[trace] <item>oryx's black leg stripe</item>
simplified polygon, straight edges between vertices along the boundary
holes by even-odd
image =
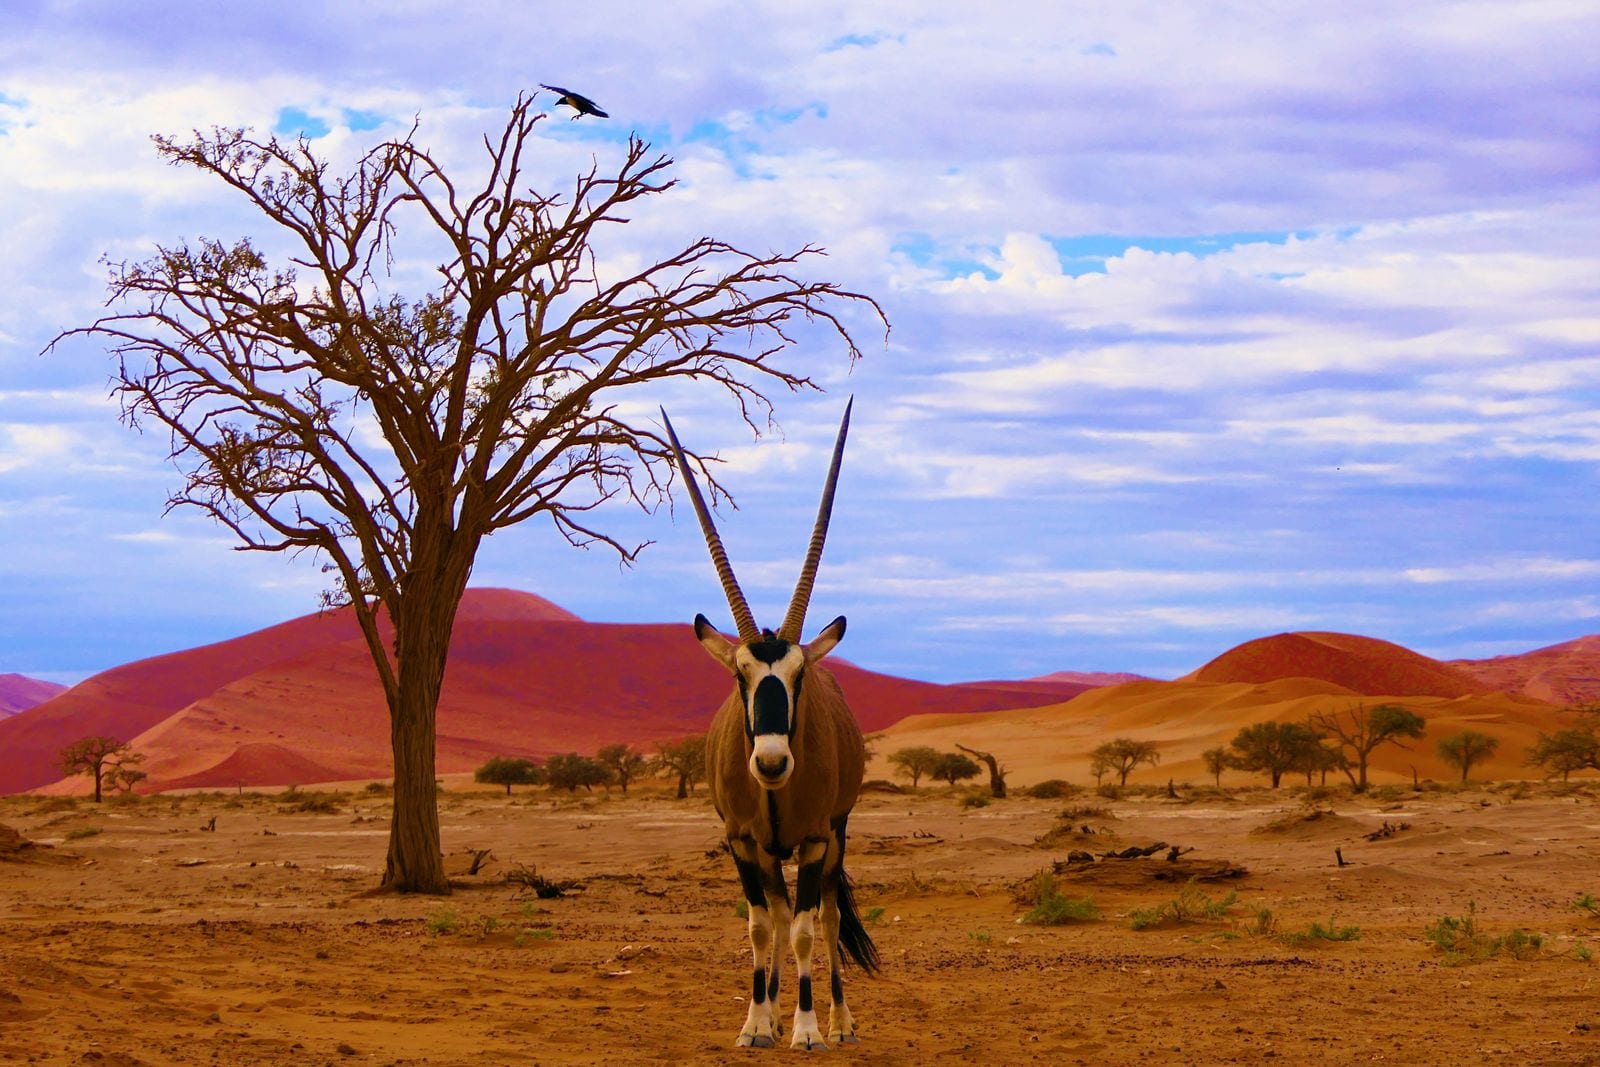
[[[752,1001],[758,1005],[763,1004],[767,998],[767,979],[763,968],[758,967],[753,970],[752,993]]]
[[[819,860],[801,866],[798,871],[796,881],[795,912],[801,913],[813,910],[819,907],[821,901],[823,874],[823,861]]]
[[[813,1008],[812,981],[810,975],[800,977],[798,984],[798,1007],[801,1012],[811,1012]]]
[[[836,1004],[842,1002],[844,998],[840,961],[830,960],[832,1002]]]
[[[779,970],[778,957],[781,956],[781,949],[774,953],[774,962],[768,982],[767,997],[769,1000],[776,1001],[779,987]]]
[[[744,860],[735,855],[734,860],[747,903],[753,907],[766,907],[766,895],[763,887],[761,869],[759,864]]]

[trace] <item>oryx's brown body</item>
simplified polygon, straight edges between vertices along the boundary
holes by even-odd
[[[713,804],[724,823],[730,840],[747,837],[768,854],[788,859],[806,839],[827,841],[834,833],[834,827],[848,816],[859,794],[865,766],[863,738],[834,676],[822,664],[808,666],[796,708],[794,737],[791,743],[796,764],[795,777],[784,790],[765,791],[750,774],[745,726],[746,704],[736,688],[717,711],[706,739],[706,766]]]
[[[850,416],[846,406],[808,553],[787,615],[779,631],[757,629],[669,421],[668,434],[740,634],[737,642],[718,632],[702,614],[695,619],[696,640],[735,678],[735,688],[716,713],[707,736],[706,763],[712,798],[749,907],[749,934],[754,960],[748,1016],[736,1044],[770,1048],[779,1034],[777,1005],[782,944],[789,941],[796,960],[798,991],[791,1045],[799,1049],[827,1049],[813,1006],[812,966],[818,933],[831,965],[829,1036],[834,1042],[855,1042],[855,1027],[843,993],[841,949],[869,973],[877,968],[878,954],[856,911],[844,865],[847,819],[860,791],[866,753],[860,730],[833,675],[819,663],[845,635],[845,618],[836,618],[808,644],[800,643],[805,614],[826,533]],[[791,859],[798,865],[792,911],[782,865]]]

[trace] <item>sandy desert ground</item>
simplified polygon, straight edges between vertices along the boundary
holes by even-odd
[[[1600,1063],[1600,920],[1571,904],[1600,885],[1600,788],[1536,784],[1421,792],[1387,786],[1366,797],[1194,789],[1121,798],[1009,799],[969,809],[945,789],[865,795],[852,821],[851,867],[885,965],[879,978],[846,978],[862,1041],[830,1056],[870,1064],[962,1063]],[[372,895],[385,850],[387,807],[382,794],[343,792],[329,812],[305,794],[160,796],[101,806],[65,798],[0,799],[0,820],[35,848],[0,830],[0,1061],[60,1064],[740,1064],[797,1058],[789,1049],[735,1050],[750,967],[735,882],[707,802],[655,793],[568,797],[451,789],[442,799],[446,851],[459,871],[476,849],[491,855],[448,899]],[[1058,926],[1024,925],[1017,889],[1073,850],[1098,853],[1159,843],[1192,851],[1074,865],[1057,880],[1065,894],[1094,901],[1099,918]],[[1446,960],[1424,934],[1442,916],[1469,916],[1493,939],[1520,928],[1543,940],[1478,962]],[[1190,903],[1236,901],[1218,916],[1133,930],[1131,914],[1177,901],[1187,891]],[[526,871],[575,884],[564,896],[543,899],[506,875]],[[1305,940],[1313,922],[1360,929],[1353,941]]]

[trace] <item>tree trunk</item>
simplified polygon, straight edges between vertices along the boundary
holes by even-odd
[[[394,798],[388,854],[382,888],[398,891],[447,895],[451,889],[444,869],[438,812],[436,771],[436,716],[454,620],[471,566],[450,567],[448,561],[438,567],[439,576],[429,580],[428,556],[418,538],[398,609],[391,610],[398,684],[390,705],[394,774]]]
[[[972,755],[987,765],[990,773],[990,785],[992,796],[997,799],[1004,799],[1007,794],[1004,770],[999,767],[998,762],[992,754],[969,748],[958,743],[957,748]]]
[[[688,794],[688,776],[680,773],[678,782],[677,799],[685,799]]]

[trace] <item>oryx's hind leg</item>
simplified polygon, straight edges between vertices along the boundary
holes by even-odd
[[[819,1028],[813,1003],[812,966],[816,944],[823,891],[825,861],[830,850],[831,841],[806,841],[799,849],[794,912],[789,939],[795,955],[797,974],[797,1003],[793,1018],[792,1048],[826,1051],[828,1047]]]
[[[748,926],[753,958],[750,1001],[744,1026],[736,1040],[736,1045],[743,1047],[774,1047],[777,1036],[775,1004],[778,968],[782,942],[775,938],[774,910],[783,919],[779,929],[786,928],[788,915],[787,892],[782,886],[781,869],[775,860],[763,864],[761,855],[752,843],[733,840],[730,844],[748,908]],[[769,889],[775,880],[778,891],[769,898]]]
[[[839,937],[840,917],[837,899],[837,879],[830,879],[834,884],[825,886],[821,914],[821,921],[828,954],[830,977],[830,1009],[828,1029],[828,1038],[832,1043],[854,1044],[858,1042],[852,1017],[844,997]]]

